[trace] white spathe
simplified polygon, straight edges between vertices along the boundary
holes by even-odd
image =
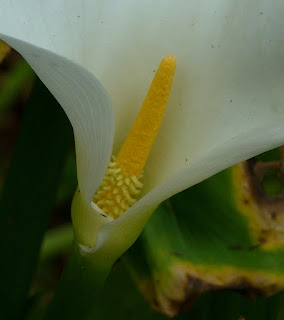
[[[23,55],[64,108],[74,128],[78,162],[78,176],[81,193],[78,199],[83,202],[86,213],[98,228],[102,222],[90,205],[91,199],[102,179],[112,150],[116,153],[123,142],[138,112],[159,62],[165,55],[172,54],[176,56],[178,65],[173,87],[165,118],[145,169],[145,196],[117,220],[107,223],[91,236],[85,242],[91,245],[97,239],[97,249],[108,246],[122,252],[132,243],[139,234],[153,209],[163,200],[227,167],[267,150],[284,144],[284,92],[284,38],[282,34],[284,27],[284,8],[282,0],[175,0],[99,0],[0,0],[0,36]],[[115,119],[115,136],[112,111],[111,102],[113,107]]]

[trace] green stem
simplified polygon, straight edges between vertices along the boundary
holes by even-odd
[[[94,302],[99,296],[112,266],[113,261],[99,253],[90,253],[82,252],[77,244],[74,243],[68,262],[64,269],[62,277],[60,281],[59,286],[44,318],[49,320],[66,319],[79,319],[81,320],[90,319],[90,315],[94,312],[93,308]]]

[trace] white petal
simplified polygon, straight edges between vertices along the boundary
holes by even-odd
[[[86,67],[97,76],[109,93],[114,106],[116,118],[116,132],[114,150],[118,151],[137,114],[151,81],[154,72],[163,56],[170,54],[176,55],[178,62],[177,72],[167,112],[145,170],[145,190],[149,190],[167,180],[180,169],[185,167],[204,151],[215,147],[227,140],[265,123],[272,116],[283,116],[283,67],[284,45],[282,38],[284,8],[282,0],[244,0],[240,2],[233,0],[155,0],[132,1],[124,0],[79,0],[75,1],[53,0],[47,2],[43,0],[13,0],[8,3],[4,0],[0,0],[1,7],[0,18],[0,28],[19,38],[26,40],[75,60]]]
[[[90,55],[96,57],[99,62],[90,66],[107,89],[114,104],[116,119],[116,132],[114,149],[118,151],[140,107],[152,79],[153,73],[164,55],[173,54],[177,56],[178,65],[172,93],[165,118],[145,169],[145,190],[149,190],[170,178],[177,172],[188,165],[207,150],[214,148],[252,128],[265,125],[270,118],[284,117],[283,98],[284,75],[283,71],[284,44],[282,33],[284,26],[284,8],[282,0],[275,0],[271,2],[255,0],[236,1],[232,0],[186,0],[182,1],[162,0],[146,1],[105,1],[100,11],[103,24],[93,46],[90,44]],[[263,133],[259,132],[259,139],[263,139]]]
[[[85,46],[87,42],[85,37],[88,31],[84,17],[86,12],[91,9],[86,1],[79,1],[51,0],[47,1],[43,0],[0,0],[0,33],[19,39],[64,56],[70,59],[75,60],[82,56],[83,50],[88,50]]]
[[[114,133],[114,124],[111,104],[107,94],[98,80],[85,69],[69,60],[51,52],[22,41],[2,35],[0,34],[1,38],[23,55],[64,109],[73,127],[74,131],[76,146],[77,166],[79,186],[86,201],[91,205],[91,201],[95,192],[99,186],[103,177],[111,155],[113,135]]]

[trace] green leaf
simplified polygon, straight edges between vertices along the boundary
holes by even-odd
[[[150,219],[144,230],[142,235],[125,258],[128,267],[137,286],[154,309],[171,316],[176,315],[186,307],[193,305],[195,301],[202,293],[227,289],[235,290],[250,297],[255,297],[261,295],[270,295],[284,288],[284,251],[281,215],[278,221],[281,210],[282,198],[271,198],[270,194],[265,194],[265,189],[260,189],[261,181],[256,180],[257,172],[250,175],[241,174],[239,170],[241,164],[226,170],[203,182],[175,196],[170,200],[159,207]],[[248,193],[241,194],[239,189],[246,185],[245,190],[249,190],[249,180],[253,178],[252,189],[256,188],[263,196]],[[275,162],[265,163],[265,171],[271,164],[275,167]],[[138,259],[144,261],[137,266]],[[264,211],[267,217],[263,222]],[[274,200],[277,206],[272,206]]]
[[[64,163],[65,157],[72,141],[72,129],[64,113],[61,108],[41,82],[37,81],[27,107],[9,174],[3,190],[0,205],[0,226],[1,230],[0,241],[1,262],[0,267],[0,281],[1,285],[0,314],[0,319],[19,319],[24,307],[30,284],[36,265],[43,236],[55,199],[58,180]]]
[[[8,107],[12,105],[26,89],[28,85],[32,86],[32,82],[34,79],[34,73],[30,66],[21,58],[17,63],[13,64],[12,68],[7,72],[5,74],[1,83],[0,92],[0,114],[5,111]]]

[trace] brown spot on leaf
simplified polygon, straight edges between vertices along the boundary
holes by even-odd
[[[179,251],[173,251],[172,250],[171,255],[178,256],[179,257],[184,255],[184,253]]]
[[[241,244],[235,244],[233,245],[232,245],[228,247],[230,251],[231,250],[242,250],[243,249],[243,245]]]
[[[259,239],[258,240],[260,244],[264,244],[266,241],[267,240],[263,237],[259,237]]]
[[[276,220],[277,218],[277,214],[274,210],[272,213],[271,211],[271,216],[272,220]]]
[[[14,218],[12,217],[7,217],[7,223],[10,227],[11,226],[14,224]]]
[[[258,249],[260,246],[260,244],[256,244],[254,245],[249,247],[248,250],[251,251]]]
[[[244,204],[247,205],[250,203],[248,199],[246,198],[244,198],[243,201]]]

